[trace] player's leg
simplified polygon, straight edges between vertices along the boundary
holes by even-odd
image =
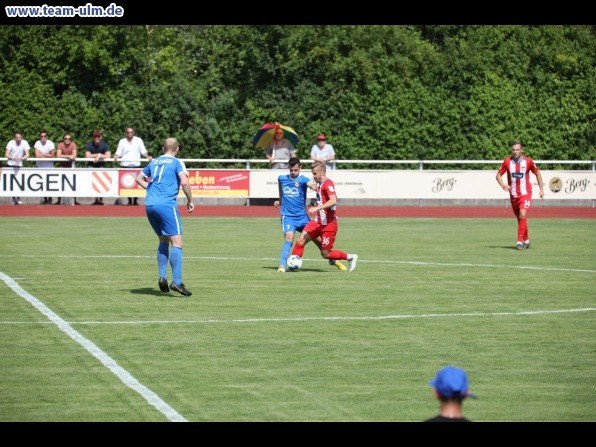
[[[523,242],[523,247],[527,249],[530,245],[528,228],[527,219],[527,214],[531,206],[531,195],[526,195],[521,198],[519,216],[520,214],[519,227],[519,231],[521,234],[521,239]]]
[[[183,258],[182,253],[182,235],[171,235],[170,238],[171,243],[170,256],[170,263],[172,270],[172,278],[174,283],[178,285],[182,283]]]
[[[157,251],[157,255],[158,269],[160,278],[167,278],[167,269],[169,262],[170,255],[169,254],[169,238],[166,236],[159,236],[159,243]]]
[[[159,207],[163,223],[163,228],[162,233],[168,236],[171,245],[169,257],[169,261],[172,271],[172,281],[169,288],[185,296],[189,296],[193,294],[185,288],[183,281],[183,240],[182,238],[183,230],[181,218],[177,205],[172,207]]]
[[[328,259],[328,261],[329,265],[333,266],[342,271],[345,271],[349,269],[341,262],[341,261],[333,259]],[[313,240],[313,241],[318,248],[321,253],[323,257],[322,253],[321,240],[319,236],[318,238],[314,239]]]
[[[157,251],[157,259],[159,275],[158,286],[162,292],[168,292],[169,288],[167,278],[167,269],[169,262],[169,238],[166,236],[159,236],[159,243]]]
[[[523,233],[521,221],[520,208],[520,199],[511,197],[510,199],[513,213],[515,214],[517,222],[517,240],[515,248],[519,250],[523,249]]]
[[[169,261],[169,237],[162,235],[162,222],[158,207],[147,207],[146,211],[147,217],[154,231],[158,237],[159,241],[156,253],[156,256],[159,276],[158,285],[161,291],[165,292],[169,291],[167,280],[167,269]]]
[[[187,290],[182,279],[183,271],[182,237],[182,234],[170,236],[172,246],[170,252],[170,263],[172,268],[173,280],[170,284],[170,289],[179,293],[184,296],[190,296],[193,294],[188,290]]]
[[[315,239],[320,235],[318,233],[320,225],[314,221],[310,221],[304,228],[291,253],[293,255],[297,255],[303,257],[305,246],[307,243]]]
[[[338,228],[337,222],[335,222],[327,225],[321,233],[322,248],[326,251],[322,251],[323,256],[328,259],[339,260],[349,260],[349,272],[353,271],[356,267],[358,256],[357,254],[352,254],[339,250],[333,248]]]
[[[286,267],[287,259],[290,255],[292,249],[296,227],[292,221],[288,218],[286,216],[282,216],[281,220],[282,230],[284,237],[284,243],[283,243],[280,255],[279,262],[278,272],[286,272]]]

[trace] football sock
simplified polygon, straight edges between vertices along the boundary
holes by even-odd
[[[332,250],[329,252],[328,259],[331,260],[344,260],[348,259],[348,254],[344,252],[337,250]]]
[[[520,219],[518,225],[518,235],[517,240],[522,242],[527,239],[528,228],[527,227],[527,219],[523,218],[525,219]]]
[[[169,244],[160,242],[158,246],[157,253],[157,260],[159,273],[160,277],[167,278],[167,270],[169,254]]]
[[[297,243],[294,246],[294,247],[291,254],[293,255],[297,255],[301,257],[302,257],[304,252],[305,246]]]
[[[288,258],[290,254],[292,247],[292,241],[287,241],[287,239],[282,247],[282,250],[280,258],[280,266],[285,266]]]
[[[173,282],[180,286],[182,280],[182,266],[183,262],[182,253],[182,247],[176,247],[172,246],[170,253],[170,263],[172,268]]]

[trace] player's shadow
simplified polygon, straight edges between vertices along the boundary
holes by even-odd
[[[296,274],[302,272],[324,272],[328,270],[326,270],[315,268],[307,268],[303,267],[298,271],[286,271],[287,274]],[[274,267],[266,266],[267,267],[261,267],[264,269],[275,270],[279,267]]]
[[[146,288],[141,288],[133,289],[129,290],[130,293],[134,295],[147,295],[166,298],[171,298],[175,295],[171,292],[162,292],[156,288],[150,288],[144,287]]]
[[[496,249],[513,250],[517,250],[515,246],[509,246],[511,245],[503,246],[498,246],[490,245],[486,247],[490,249]]]

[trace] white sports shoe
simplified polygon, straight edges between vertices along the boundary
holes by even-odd
[[[524,242],[524,249],[529,249],[530,247],[530,242],[531,241],[527,240],[525,241]]]
[[[353,253],[351,261],[350,259],[349,262],[349,271],[351,272],[355,270],[357,263],[358,259],[358,255]]]

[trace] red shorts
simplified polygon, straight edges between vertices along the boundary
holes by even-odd
[[[510,196],[510,200],[514,214],[518,216],[520,209],[529,210],[531,206],[531,199],[532,197],[531,194],[529,194],[515,198]]]
[[[312,220],[305,226],[304,230],[310,235],[311,239],[315,239],[320,236],[321,238],[321,248],[324,250],[331,250],[333,247],[338,229],[338,225],[337,221],[332,222],[324,226],[313,220]]]

